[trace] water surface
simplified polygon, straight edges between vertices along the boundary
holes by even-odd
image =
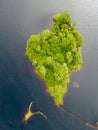
[[[28,123],[25,129],[29,130],[33,129],[34,130],[94,130],[86,126],[78,121],[74,119],[68,114],[63,112],[55,106],[53,101],[51,97],[45,91],[46,87],[45,83],[40,80],[35,74],[32,66],[29,61],[27,57],[25,57],[25,52],[26,42],[29,36],[34,33],[36,34],[40,32],[45,29],[51,29],[52,25],[52,20],[53,16],[57,13],[65,10],[69,10],[71,14],[73,20],[77,21],[79,31],[82,33],[85,44],[82,50],[84,63],[81,71],[76,72],[73,74],[71,76],[72,81],[69,85],[69,89],[68,93],[64,96],[64,106],[72,112],[79,116],[81,118],[88,122],[90,122],[95,125],[98,120],[98,85],[97,81],[98,73],[97,74],[98,66],[98,59],[97,61],[98,53],[98,14],[98,1],[88,0],[84,0],[80,1],[76,0],[75,1],[69,0],[49,0],[51,1],[45,0],[27,0],[29,1],[23,0],[19,0],[15,1],[11,0],[7,1],[8,0],[0,0],[0,129],[7,130],[16,130],[14,129],[21,130],[22,128],[22,121],[29,104],[32,100],[34,101],[33,108],[31,108],[35,111],[40,110],[45,113],[48,117],[48,121],[45,120],[40,116],[33,117]],[[75,82],[79,83],[79,88],[74,88],[72,82]]]

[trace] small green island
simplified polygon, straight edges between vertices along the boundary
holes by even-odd
[[[72,25],[72,23],[69,11],[65,11],[63,12],[58,14],[54,16],[53,21],[53,26],[51,30],[47,30],[49,29],[43,31],[39,34],[35,34],[31,35],[27,41],[26,52],[25,51],[26,55],[27,56],[34,67],[36,74],[40,76],[41,79],[45,81],[47,86],[47,90],[52,97],[56,105],[60,105],[63,104],[63,100],[64,96],[67,92],[68,88],[68,84],[70,81],[70,76],[74,71],[79,70],[80,70],[83,62],[82,57],[81,51],[80,49],[83,45],[83,40],[81,34],[76,28],[76,24],[74,22]]]

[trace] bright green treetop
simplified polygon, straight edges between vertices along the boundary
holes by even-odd
[[[53,19],[54,22],[53,27],[51,31],[47,30],[42,31],[40,34],[35,35],[31,35],[27,42],[26,53],[26,54],[34,67],[35,70],[38,75],[46,82],[48,91],[53,98],[56,105],[64,104],[63,103],[63,99],[64,95],[67,91],[67,84],[69,83],[70,79],[70,75],[73,71],[78,70],[80,69],[82,64],[82,60],[80,48],[83,44],[83,41],[80,32],[75,28],[75,24],[71,24],[71,20],[70,15],[68,11],[65,11],[65,12],[55,15]]]

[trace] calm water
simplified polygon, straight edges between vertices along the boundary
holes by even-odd
[[[18,1],[12,0],[0,0],[0,130],[21,130],[23,126],[23,122],[22,121],[24,116],[30,103],[33,99],[34,103],[32,108],[35,112],[39,110],[46,114],[49,120],[47,121],[39,115],[32,118],[26,125],[25,130],[94,130],[91,128],[86,126],[73,118],[68,114],[63,112],[58,108],[54,104],[51,97],[45,91],[45,87],[46,89],[45,83],[40,80],[34,73],[33,69],[27,57],[25,57],[25,50],[27,38],[33,33],[38,33],[47,28],[51,29],[52,25],[52,20],[53,16],[57,13],[65,10],[69,10],[71,14],[72,19],[77,21],[78,25],[78,28],[82,34],[85,44],[82,50],[84,62],[83,67],[80,71],[74,73],[71,76],[72,81],[69,85],[69,90],[64,99],[64,106],[69,110],[74,113],[87,122],[91,122],[94,126],[98,119],[98,84],[97,80],[98,74],[98,44],[98,0],[81,0],[83,1],[75,0],[76,1],[68,0],[49,0],[51,1],[45,0],[16,0]],[[79,88],[73,87],[73,82],[77,82],[79,84]]]

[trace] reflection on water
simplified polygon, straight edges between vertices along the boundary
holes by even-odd
[[[79,72],[74,73],[71,77],[72,81],[78,82],[80,86],[79,89],[72,87],[72,83],[69,84],[69,92],[65,95],[65,99],[64,105],[72,112],[88,122],[92,122],[94,126],[98,120],[98,87],[97,79],[98,75],[97,71],[98,61],[97,59],[98,55],[98,44],[97,46],[98,38],[98,6],[98,1],[89,0],[85,0],[79,1],[77,0],[73,2],[70,0],[64,0],[54,1],[50,0],[50,1],[46,0],[46,1],[42,0],[38,1],[30,0],[26,1],[20,0],[15,1],[11,0],[7,1],[1,0],[0,3],[0,125],[1,129],[17,129],[20,130],[22,126],[21,121],[30,101],[34,100],[35,104],[34,106],[35,111],[39,110],[39,109],[46,113],[50,121],[46,122],[45,123],[42,119],[34,118],[31,123],[27,127],[32,130],[31,126],[35,130],[41,129],[50,130],[60,130],[64,129],[73,130],[71,129],[80,130],[92,130],[94,129],[83,125],[74,119],[73,119],[68,115],[60,111],[53,103],[52,99],[49,95],[45,93],[44,89],[45,83],[39,81],[39,79],[34,76],[32,67],[28,60],[24,54],[26,45],[26,41],[29,36],[33,33],[39,33],[44,29],[51,28],[52,24],[52,18],[54,14],[67,9],[71,12],[72,19],[77,21],[78,25],[78,28],[82,34],[85,44],[83,50],[82,49],[84,62],[83,67]],[[14,128],[8,125],[9,120],[11,122],[16,122]],[[60,122],[60,128],[56,127]]]

